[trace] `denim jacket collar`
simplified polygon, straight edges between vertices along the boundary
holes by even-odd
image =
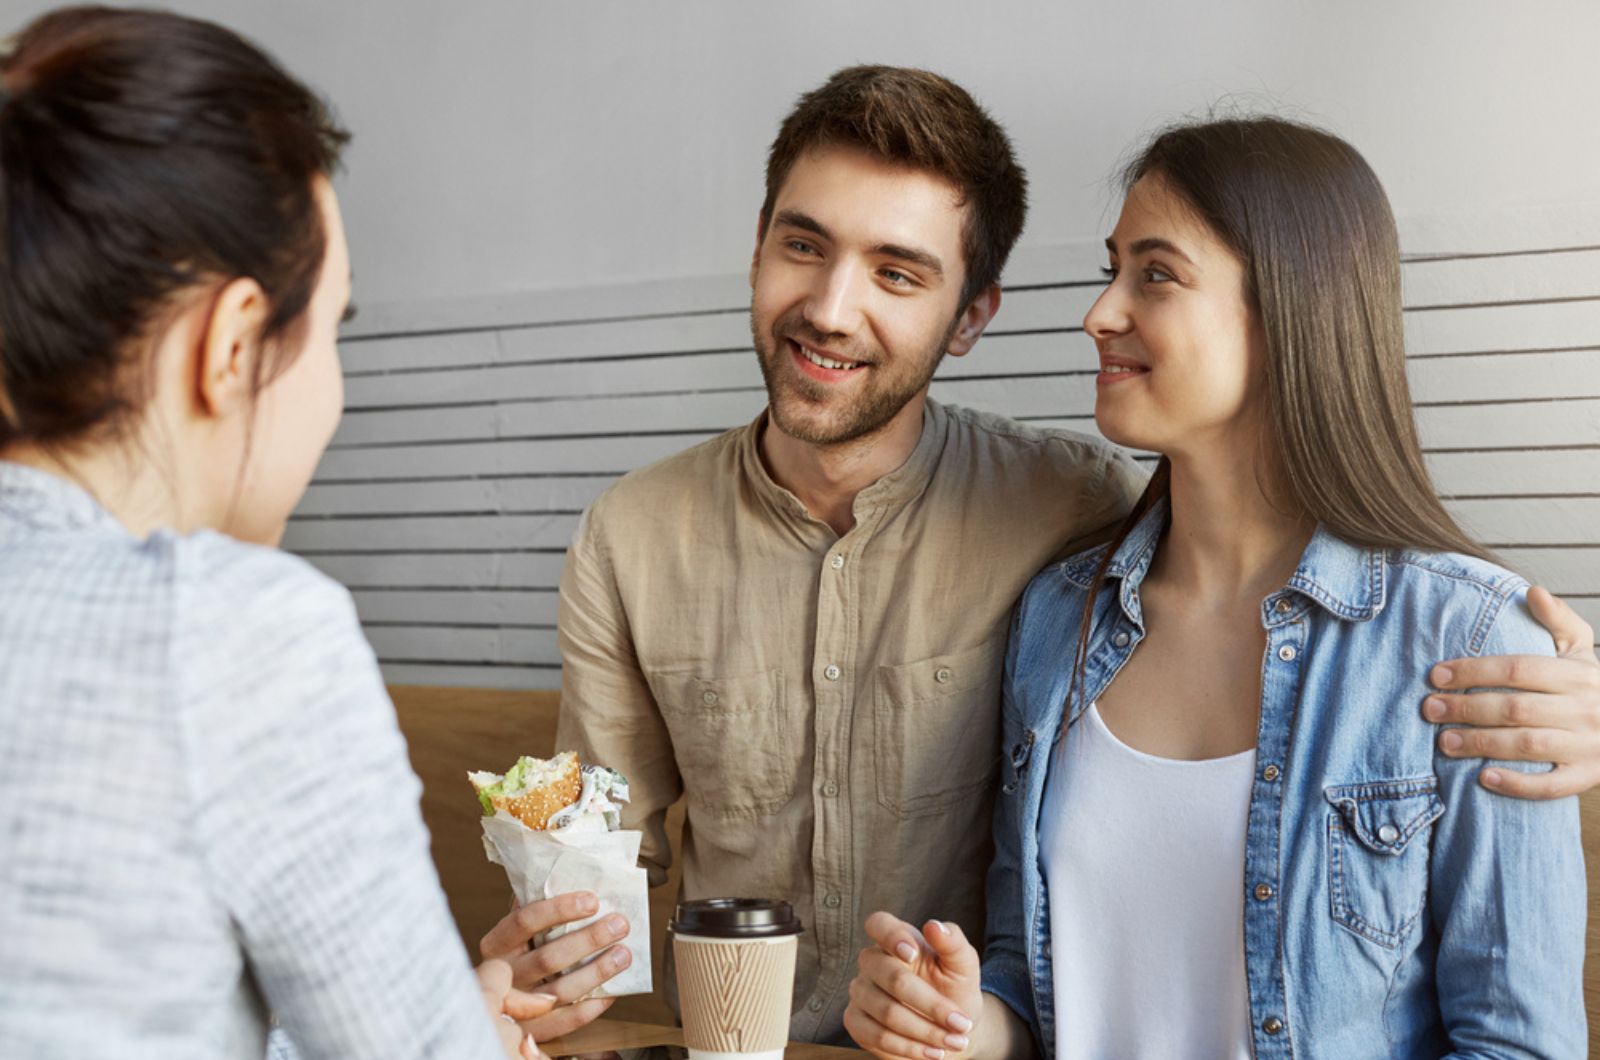
[[[1381,612],[1387,598],[1386,569],[1383,550],[1349,544],[1319,524],[1284,589],[1270,595],[1262,604],[1263,627],[1269,629],[1303,615],[1309,600],[1342,621],[1368,621]],[[1118,602],[1127,618],[1143,628],[1138,590],[1149,569],[1169,519],[1169,501],[1163,497],[1144,515],[1119,545],[1107,568],[1107,579],[1119,580]],[[1062,573],[1075,584],[1087,589],[1108,545],[1066,561]]]

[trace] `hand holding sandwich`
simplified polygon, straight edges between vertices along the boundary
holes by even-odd
[[[593,894],[578,892],[517,906],[480,940],[480,952],[485,960],[499,959],[510,965],[517,990],[536,990],[557,999],[554,1009],[523,1024],[540,1041],[561,1036],[586,1025],[605,1012],[615,999],[610,997],[586,997],[591,991],[629,966],[632,957],[625,947],[613,944],[628,935],[631,925],[615,913],[585,927],[538,946],[531,942],[561,924],[583,920],[597,912],[597,900]],[[588,958],[610,947],[609,951],[589,962]],[[566,974],[560,973],[584,961],[588,962]]]

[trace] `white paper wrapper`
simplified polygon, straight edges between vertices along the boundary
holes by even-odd
[[[631,927],[623,942],[633,958],[628,968],[599,986],[591,996],[621,996],[652,992],[652,982],[647,875],[636,863],[643,833],[635,830],[607,831],[602,821],[589,818],[564,831],[534,831],[502,810],[482,820],[486,853],[490,860],[504,866],[518,902],[522,904],[580,890],[596,894],[599,904],[596,916],[559,926],[535,942],[541,943],[581,928],[612,912],[622,914]]]

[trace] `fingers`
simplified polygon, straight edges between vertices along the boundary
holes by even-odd
[[[1572,697],[1545,693],[1484,691],[1471,693],[1435,693],[1424,699],[1423,716],[1432,723],[1483,727],[1531,727],[1560,729],[1572,732],[1592,731],[1600,735],[1600,718],[1592,711],[1585,711],[1579,701]]]
[[[973,1023],[957,1004],[905,962],[874,947],[867,947],[858,956],[858,975],[850,986],[852,1003],[859,1003],[872,1019],[896,1034],[917,1040],[930,1047],[960,1050],[966,1048],[966,1035]]]
[[[980,957],[957,924],[947,921],[930,920],[924,925],[923,934],[929,946],[938,957],[941,968],[946,974],[976,981],[981,972]]]
[[[1447,756],[1455,758],[1487,758],[1517,761],[1548,762],[1575,762],[1578,758],[1580,740],[1567,730],[1535,728],[1451,728],[1439,733],[1438,747]]]
[[[567,973],[543,981],[539,987],[539,992],[554,994],[561,1004],[570,1004],[586,997],[601,984],[618,974],[630,965],[632,956],[626,947],[614,946],[592,961]]]
[[[595,895],[585,892],[574,892],[516,907],[480,940],[480,953],[485,958],[507,958],[527,950],[531,940],[559,925],[591,916],[599,909]]]
[[[858,976],[849,986],[850,1003],[845,1016],[845,1027],[863,1048],[883,1056],[907,1057],[913,1060],[942,1060],[947,1051],[962,1051],[969,1045],[967,1037],[944,1029],[922,1014],[911,1009],[864,976]],[[894,960],[880,953],[885,962]]]
[[[1586,791],[1600,783],[1600,768],[1592,765],[1562,765],[1551,771],[1532,774],[1505,768],[1488,767],[1479,772],[1479,782],[1486,788],[1497,793],[1532,800],[1545,800],[1569,797]]]
[[[488,960],[475,969],[480,991],[491,1014],[498,1015],[502,1010],[503,1000],[512,987],[512,968],[501,960]]]
[[[921,938],[914,927],[886,912],[880,911],[871,914],[864,924],[865,933],[885,953],[898,955],[907,962],[914,962],[921,950]]]
[[[506,994],[503,1004],[504,1012],[516,1020],[531,1020],[546,1015],[557,1007],[559,999],[556,995],[544,992],[529,993],[513,989]]]
[[[614,913],[601,918],[594,923],[545,943],[512,959],[517,986],[526,987],[536,985],[584,961],[594,954],[628,935],[630,928],[626,918]],[[623,964],[601,979],[608,978],[627,964]],[[626,954],[626,950],[619,947],[617,951]]]
[[[605,997],[601,998],[589,998],[574,1004],[559,1007],[546,1015],[523,1023],[522,1027],[538,1041],[546,1041],[564,1036],[590,1023],[608,1010],[615,998]]]
[[[1534,618],[1550,632],[1559,655],[1571,658],[1593,658],[1595,650],[1595,631],[1567,604],[1542,587],[1534,586],[1528,592],[1528,603]]]
[[[1505,655],[1454,659],[1436,665],[1430,673],[1430,681],[1437,688],[1443,690],[1462,690],[1476,688],[1506,688],[1534,692],[1569,693],[1582,690],[1586,676],[1593,681],[1595,668],[1576,660],[1528,655]]]
[[[496,1018],[494,1022],[504,1055],[511,1060],[542,1060],[543,1056],[532,1035],[523,1030],[518,1024],[506,1018]]]

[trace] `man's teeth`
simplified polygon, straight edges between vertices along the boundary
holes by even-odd
[[[830,369],[840,370],[853,369],[860,366],[856,364],[836,361],[821,356],[802,346],[800,350],[806,359],[819,366]]]

